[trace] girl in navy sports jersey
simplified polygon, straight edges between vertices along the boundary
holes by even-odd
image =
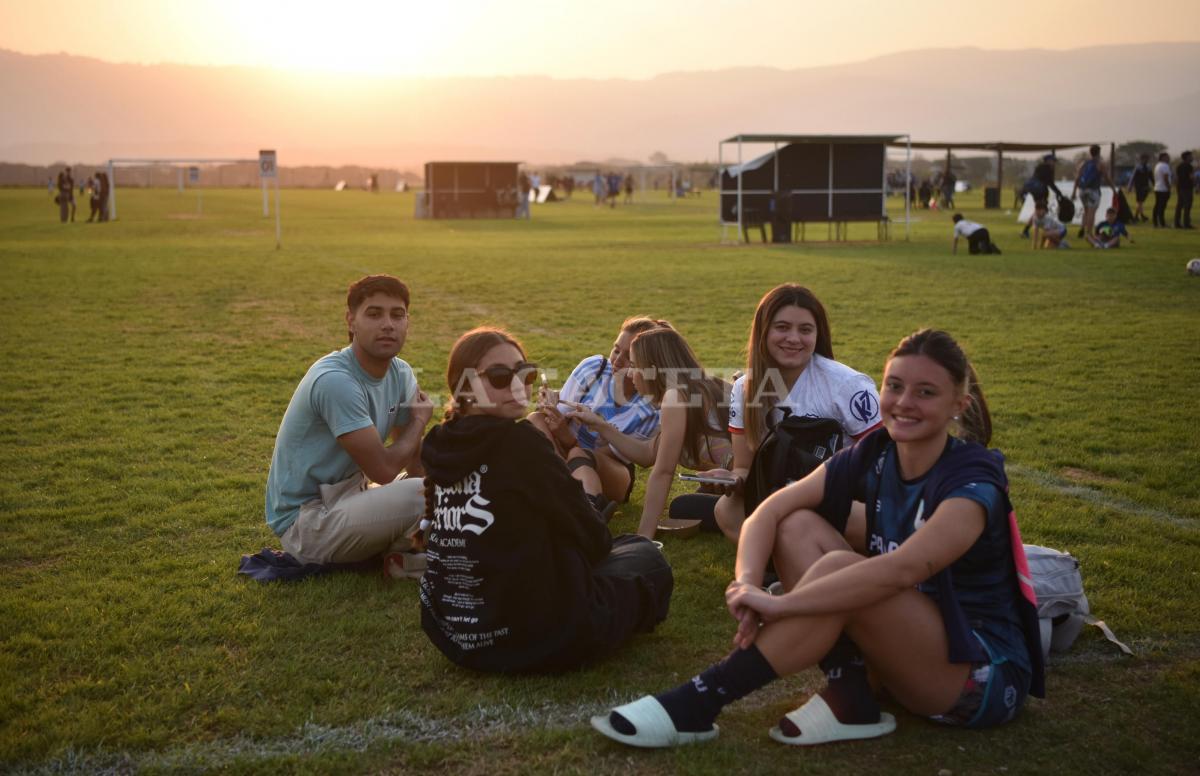
[[[757,449],[767,434],[768,422],[776,423],[785,411],[800,416],[835,419],[842,427],[846,438],[859,439],[880,425],[878,395],[872,378],[834,360],[830,328],[824,307],[809,289],[795,284],[783,284],[769,291],[758,304],[751,327],[747,349],[746,373],[733,384],[729,424],[734,452],[732,472],[712,471],[716,475],[729,475],[739,481],[715,505],[715,519],[720,528],[730,540],[736,543],[746,514],[741,485],[748,474]]]
[[[732,654],[678,688],[630,703],[592,720],[593,726],[611,738],[634,746],[659,747],[710,739],[718,734],[715,719],[724,706],[776,679],[819,664],[826,673],[826,687],[784,718],[769,733],[782,743],[805,745],[885,735],[895,728],[895,718],[881,710],[867,681],[868,669],[898,703],[914,713],[951,725],[985,728],[1014,718],[1028,693],[1043,694],[1040,643],[1031,593],[1016,574],[1025,562],[1008,498],[1002,455],[984,448],[991,435],[990,413],[970,363],[948,333],[926,329],[903,339],[887,360],[881,398],[884,426],[801,480],[771,495],[746,521],[739,546],[735,579],[726,590],[726,603],[737,624]],[[759,588],[768,558],[772,556],[787,592],[775,597]],[[854,500],[866,502],[866,511],[850,509]]]

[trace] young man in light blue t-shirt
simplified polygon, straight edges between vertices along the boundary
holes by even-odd
[[[364,277],[349,287],[346,317],[351,345],[317,360],[309,369],[292,396],[278,432],[266,488],[265,510],[267,525],[279,536],[284,550],[303,562],[330,563],[360,561],[386,552],[407,550],[425,506],[419,456],[421,439],[433,406],[418,386],[410,365],[397,357],[408,334],[409,291],[401,281],[385,274]]]

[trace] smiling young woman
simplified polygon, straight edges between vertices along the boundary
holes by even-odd
[[[1002,724],[1017,715],[1027,694],[1043,695],[1040,637],[1031,590],[1019,580],[1024,561],[1000,453],[985,448],[991,433],[990,415],[974,371],[958,344],[945,332],[924,329],[900,341],[885,367],[884,427],[840,452],[808,476],[770,496],[746,521],[739,544],[735,578],[726,591],[726,605],[736,624],[734,652],[693,679],[668,692],[642,698],[591,721],[607,737],[635,746],[656,747],[706,740],[717,736],[716,717],[726,705],[778,678],[819,664],[827,678],[826,688],[780,720],[769,736],[782,743],[804,745],[881,736],[895,729],[895,718],[881,710],[868,681],[868,669],[896,701],[910,711],[949,725],[980,728]],[[760,587],[768,558],[773,557],[786,593],[773,596]],[[867,504],[866,510],[851,510],[854,501]]]
[[[825,308],[810,290],[797,284],[782,284],[762,297],[754,314],[747,346],[746,374],[733,383],[729,421],[734,456],[730,475],[739,481],[715,505],[716,522],[730,540],[736,542],[746,515],[741,485],[746,480],[756,451],[770,428],[784,414],[836,420],[841,426],[845,437],[857,440],[880,425],[878,395],[872,378],[834,360],[830,328]]]

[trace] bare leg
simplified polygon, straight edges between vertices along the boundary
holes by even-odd
[[[818,513],[808,510],[800,510],[790,515],[779,524],[776,535],[773,555],[774,565],[785,590],[792,590],[807,571],[826,555],[835,551],[852,551],[851,545]]]
[[[728,540],[736,544],[739,539],[741,527],[746,517],[745,506],[742,496],[736,495],[732,496],[721,496],[716,505],[714,511],[717,524]]]
[[[620,503],[625,502],[630,486],[630,474],[626,465],[616,458],[606,449],[597,449],[594,452],[597,464],[597,470],[604,495],[613,502]]]
[[[602,493],[602,486],[600,477],[592,463],[592,459],[588,452],[574,446],[568,454],[567,461],[570,467],[573,461],[582,460],[587,461],[588,465],[577,465],[571,470],[572,477],[580,482],[584,490],[588,495],[593,496]]]
[[[829,651],[843,631],[852,638],[884,685],[900,703],[914,713],[928,715],[941,713],[952,707],[961,692],[970,666],[963,664],[952,664],[947,661],[948,646],[943,622],[935,602],[914,589],[906,589],[873,605],[851,612],[789,618],[765,625],[754,642],[775,671],[781,676],[793,674],[817,664]],[[805,580],[814,579],[866,559],[852,552],[835,551],[821,558],[805,575]]]

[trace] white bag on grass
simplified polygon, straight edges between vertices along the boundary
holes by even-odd
[[[1070,554],[1042,546],[1026,544],[1024,549],[1038,603],[1038,611],[1043,657],[1048,658],[1050,651],[1061,652],[1068,650],[1082,630],[1084,624],[1096,625],[1106,637],[1128,655],[1134,654],[1127,646],[1119,641],[1104,622],[1093,617],[1084,591],[1078,560]]]

